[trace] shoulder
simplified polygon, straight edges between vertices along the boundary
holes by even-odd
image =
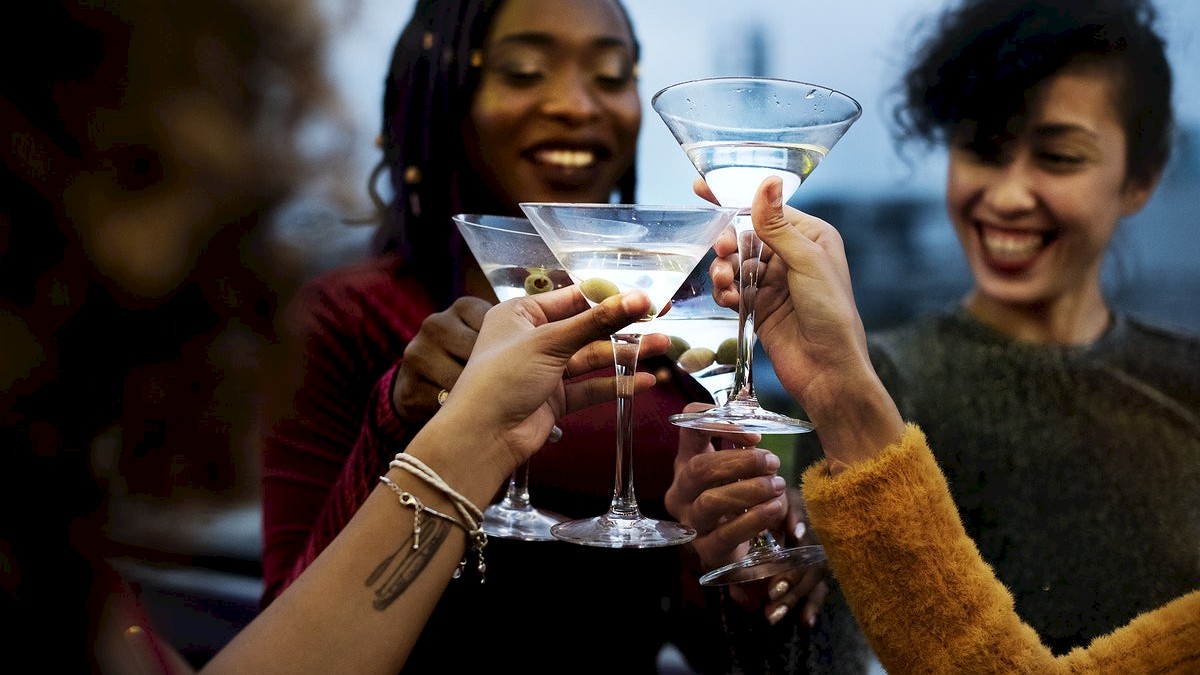
[[[1152,322],[1133,316],[1118,317],[1118,321],[1123,321],[1127,327],[1126,338],[1130,344],[1143,345],[1148,349],[1161,350],[1168,350],[1177,354],[1189,355],[1193,358],[1200,357],[1200,334],[1188,331],[1178,327],[1169,326]]]
[[[357,261],[332,269],[313,278],[302,286],[289,304],[287,320],[292,329],[307,333],[314,330],[335,330],[339,327],[350,327],[366,323],[385,323],[418,324],[435,310],[431,296],[418,281],[406,273],[399,258],[393,255],[382,255]]]

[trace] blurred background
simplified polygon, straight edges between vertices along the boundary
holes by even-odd
[[[832,4],[803,0],[755,0],[732,11],[725,0],[625,0],[643,49],[639,83],[645,109],[639,156],[639,201],[650,203],[701,203],[691,190],[694,169],[649,104],[654,93],[673,82],[717,75],[759,75],[809,81],[841,90],[860,101],[865,112],[790,202],[839,227],[847,243],[860,304],[868,328],[883,326],[958,297],[970,277],[940,203],[946,156],[940,151],[909,157],[898,152],[890,137],[890,89],[900,76],[912,27],[942,4],[934,0],[851,0]],[[1110,289],[1117,305],[1186,327],[1200,330],[1200,302],[1194,300],[1200,279],[1200,238],[1195,230],[1200,208],[1193,196],[1200,177],[1200,4],[1192,0],[1157,0],[1176,80],[1175,111],[1179,121],[1179,142],[1159,191],[1144,211],[1128,221],[1109,267]],[[338,39],[331,52],[331,72],[345,97],[355,127],[363,136],[355,145],[361,186],[378,156],[370,143],[380,123],[379,108],[388,53],[411,8],[412,0],[360,0],[353,10],[340,9]],[[366,234],[349,229],[326,234],[352,246]]]
[[[970,278],[942,206],[943,152],[903,156],[891,142],[889,91],[900,75],[912,27],[941,3],[931,0],[856,0],[821,4],[804,0],[756,0],[734,6],[726,0],[625,0],[643,49],[640,85],[645,110],[639,157],[639,201],[649,203],[701,203],[690,189],[695,171],[649,104],[654,92],[677,81],[720,75],[759,75],[809,81],[842,90],[862,103],[864,114],[790,202],[837,225],[846,242],[860,308],[869,331],[958,299]],[[187,503],[181,509],[162,509],[156,501],[130,500],[113,536],[130,544],[131,555],[122,563],[127,574],[138,580],[167,637],[199,663],[254,614],[260,590],[256,457],[241,460],[235,501]],[[379,126],[383,81],[392,45],[410,12],[413,0],[324,0],[333,38],[327,67],[345,101],[346,128],[314,127],[309,141],[316,147],[342,145],[351,149],[349,172],[338,176],[341,201],[324,198],[323,180],[285,209],[274,224],[274,242],[294,256],[300,276],[309,276],[365,254],[373,208],[367,197],[366,180],[379,155],[373,143]],[[1115,305],[1161,322],[1200,332],[1200,238],[1196,234],[1200,177],[1200,4],[1193,0],[1157,0],[1175,74],[1179,141],[1161,186],[1147,208],[1126,223],[1105,274]],[[759,394],[770,408],[789,407],[761,353],[754,372]]]

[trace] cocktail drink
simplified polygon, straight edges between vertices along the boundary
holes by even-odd
[[[671,337],[671,346],[666,355],[707,390],[717,405],[723,404],[728,398],[733,386],[737,357],[738,313],[717,304],[712,296],[712,284],[708,272],[711,253],[698,263],[692,273],[672,299],[670,310],[652,321],[648,326],[648,331],[662,333]]]
[[[785,200],[807,179],[841,137],[860,116],[863,108],[851,97],[823,86],[802,82],[760,77],[720,77],[683,82],[664,88],[652,97],[653,106],[721,204],[741,210],[735,224],[738,240],[740,301],[737,361],[732,395],[725,404],[704,412],[673,414],[672,423],[713,432],[801,433],[813,430],[809,422],[767,410],[759,404],[753,388],[754,306],[762,244],[754,232],[749,215],[754,193],[767,176],[780,176]],[[754,580],[820,559],[810,546],[784,550],[767,531],[753,541],[747,558],[702,576],[701,583],[718,584]]]
[[[472,253],[500,301],[543,292],[570,285],[572,280],[526,218],[472,214],[459,214],[453,218]],[[551,526],[566,519],[563,515],[532,507],[528,488],[530,464],[526,462],[511,475],[504,498],[485,509],[482,527],[487,536],[532,541],[550,541],[554,539],[550,532]]]
[[[663,206],[596,204],[522,203],[521,208],[591,305],[596,305],[612,294],[636,289],[647,293],[653,307],[642,320],[612,335],[616,376],[617,404],[617,440],[616,475],[613,499],[607,512],[600,516],[562,522],[550,528],[554,537],[574,543],[611,548],[644,548],[683,544],[696,537],[695,530],[679,523],[645,517],[638,508],[633,483],[632,393],[641,341],[649,322],[657,316],[736,214],[736,209],[708,206]]]

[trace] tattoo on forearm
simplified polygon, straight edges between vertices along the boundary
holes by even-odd
[[[414,537],[411,532],[397,550],[382,560],[365,581],[365,585],[375,587],[374,609],[381,611],[390,606],[419,576],[439,549],[454,526],[437,518],[426,518],[421,523],[421,535],[419,548],[413,548]]]

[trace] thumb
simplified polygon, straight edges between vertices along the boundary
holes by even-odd
[[[761,183],[754,196],[751,211],[753,226],[760,239],[773,250],[786,245],[787,240],[795,235],[791,224],[785,215],[782,200],[782,180],[776,176],[769,176]]]

